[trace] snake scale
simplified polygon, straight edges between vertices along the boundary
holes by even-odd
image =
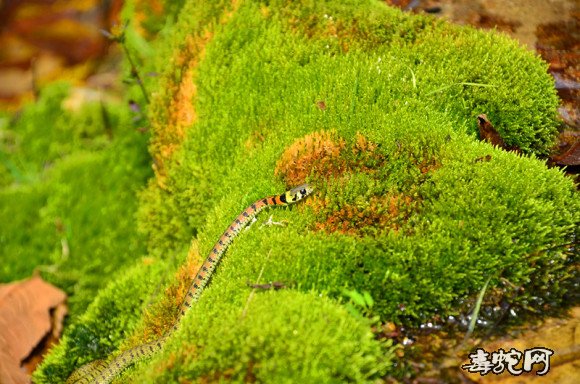
[[[161,350],[165,342],[173,331],[177,329],[181,320],[191,306],[198,299],[220,260],[233,240],[246,225],[251,222],[258,213],[266,208],[274,206],[284,206],[300,201],[313,192],[313,188],[308,184],[303,184],[280,195],[269,196],[258,200],[249,206],[234,220],[217,241],[193,280],[180,307],[178,315],[171,330],[156,340],[135,347],[123,352],[111,361],[96,360],[84,365],[73,372],[66,381],[67,384],[82,384],[95,383],[100,384],[109,383],[126,368],[141,359],[151,356]]]

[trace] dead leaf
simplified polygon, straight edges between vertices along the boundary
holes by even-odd
[[[563,166],[575,166],[580,165],[580,133],[573,131],[563,131],[558,138],[558,144],[554,150],[555,153],[550,157],[551,161],[555,164]]]
[[[119,0],[104,2],[92,0],[67,0],[61,1],[32,0],[28,1],[0,1],[0,106],[16,110],[20,101],[29,100],[36,96],[38,88],[58,78],[65,78],[76,84],[95,71],[99,59],[106,53],[109,42],[98,30],[108,28],[116,20],[121,5]]]
[[[569,150],[560,156],[554,156],[553,159],[558,165],[575,166],[580,165],[580,142],[575,142]]]
[[[67,310],[65,304],[66,296],[64,292],[42,280],[38,275],[28,280],[8,284],[0,285],[0,383],[9,384],[30,383],[30,376],[23,367],[23,361],[31,359],[31,354],[48,338],[58,339],[62,328],[62,322]],[[35,364],[28,368],[33,369]]]
[[[561,104],[558,110],[561,117],[565,124],[577,131],[580,127],[580,72],[580,58],[579,41],[580,31],[579,12],[580,8],[575,9],[571,8],[570,17],[561,15],[550,22],[539,24],[536,29],[537,42],[536,49],[543,59],[550,64],[549,71],[555,79],[555,87],[561,100]]]
[[[477,116],[479,132],[480,136],[480,140],[489,142],[490,144],[505,148],[506,145],[504,141],[497,131],[490,122],[485,114],[481,114]]]
[[[480,114],[477,118],[478,125],[480,137],[480,140],[486,141],[507,151],[521,152],[519,148],[515,146],[508,146],[503,139],[499,133],[491,123],[485,114]]]

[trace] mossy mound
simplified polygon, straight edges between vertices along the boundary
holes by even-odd
[[[66,107],[67,103],[75,100],[70,94],[71,86],[59,82],[43,90],[37,103],[25,107],[20,114],[11,119],[7,118],[0,145],[0,180],[4,181],[0,189],[0,282],[7,282],[28,277],[35,271],[40,272],[45,279],[61,287],[71,296],[69,302],[71,314],[77,316],[84,312],[100,288],[104,287],[114,272],[145,253],[133,219],[137,208],[136,192],[150,174],[146,146],[147,137],[136,130],[129,109],[120,103],[95,101],[86,103],[79,109]]]
[[[550,76],[546,72],[546,65],[503,35],[455,27],[430,18],[409,16],[379,4],[273,2],[268,6],[247,2],[241,5],[224,5],[222,17],[215,16],[217,5],[186,4],[178,24],[172,28],[172,40],[162,49],[173,58],[160,64],[165,75],[159,81],[160,90],[152,107],[155,134],[151,149],[157,162],[162,190],[148,191],[160,204],[142,205],[144,229],[156,249],[167,250],[187,241],[190,233],[199,229],[208,211],[222,195],[214,192],[217,185],[230,176],[232,167],[238,168],[239,159],[262,149],[264,144],[280,146],[273,151],[281,151],[295,139],[320,130],[353,133],[381,132],[385,123],[399,119],[404,123],[413,115],[441,113],[442,120],[447,120],[456,131],[476,135],[476,115],[486,113],[509,145],[518,146],[526,153],[543,154],[551,146],[557,126],[556,111],[558,103]],[[160,225],[153,217],[169,219],[173,225]],[[167,53],[170,44],[174,50]]]
[[[201,311],[193,312],[185,327],[172,340],[163,353],[156,357],[152,364],[144,366],[126,379],[131,382],[179,382],[181,377],[196,377],[199,381],[220,382],[246,382],[250,381],[286,383],[306,382],[333,383],[352,382],[369,383],[384,374],[392,363],[392,355],[384,353],[389,344],[378,342],[371,331],[367,320],[353,317],[342,307],[333,301],[314,293],[304,293],[290,290],[279,292],[261,292],[247,299],[245,294],[239,298],[239,306],[233,311],[230,305],[207,300],[199,304]]]
[[[43,362],[43,368],[35,371],[35,381],[40,382],[64,383],[69,375],[74,363],[86,363],[116,351],[116,341],[122,338],[125,331],[137,329],[142,315],[141,306],[136,303],[148,304],[150,300],[158,295],[159,284],[164,281],[163,276],[167,271],[166,263],[142,260],[132,268],[128,268],[111,283],[103,288],[84,314],[75,319],[74,323],[67,331],[66,335],[61,339],[60,343]]]
[[[234,242],[202,296],[159,356],[127,372],[121,380],[177,382],[264,381],[364,382],[391,373],[392,347],[369,337],[369,320],[346,311],[344,292],[365,292],[374,304],[363,311],[370,319],[415,325],[436,314],[443,317],[469,310],[458,303],[475,296],[487,281],[494,300],[503,300],[522,311],[561,306],[574,275],[570,245],[579,222],[580,203],[572,181],[534,157],[547,151],[555,134],[557,99],[545,63],[504,36],[457,27],[427,17],[406,15],[377,2],[243,2],[185,3],[179,21],[168,24],[156,45],[162,54],[148,65],[162,75],[147,84],[153,91],[150,119],[155,133],[150,147],[156,163],[156,177],[141,195],[139,225],[148,238],[148,253],[169,271],[152,276],[147,290],[103,290],[84,318],[77,319],[67,337],[37,372],[37,382],[56,382],[81,363],[156,337],[171,326],[174,309],[184,293],[184,268],[170,284],[174,258],[181,261],[193,233],[201,251],[190,251],[189,264],[194,267],[236,215],[257,199],[309,181],[318,192],[294,207],[272,210],[274,226],[264,216]],[[506,152],[477,140],[475,117],[485,112],[509,145],[519,146],[525,155]],[[282,282],[287,291],[259,293],[252,298],[246,282],[261,280]],[[137,268],[123,280],[142,286],[142,268]],[[112,333],[91,321],[104,315],[116,329]],[[92,343],[79,342],[78,329],[89,329],[94,338]],[[132,314],[117,310],[115,300],[134,305]],[[152,286],[169,288],[148,301]],[[336,324],[336,334],[328,333],[327,324]],[[297,366],[296,371],[281,371],[281,367]],[[501,286],[506,281],[517,293]]]

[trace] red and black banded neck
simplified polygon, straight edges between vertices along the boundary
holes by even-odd
[[[267,197],[260,200],[260,202],[266,206],[280,206],[287,205],[286,195],[284,194],[280,194],[282,195],[276,195]]]

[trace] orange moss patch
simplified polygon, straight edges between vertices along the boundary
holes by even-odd
[[[440,160],[432,154],[425,152],[419,154],[413,153],[407,149],[403,148],[392,155],[395,157],[408,157],[413,165],[420,171],[423,176],[434,171],[440,168],[441,164]]]
[[[228,23],[239,7],[241,1],[237,0],[232,0],[231,3],[231,10],[225,9],[220,20],[220,24],[224,24]]]
[[[431,158],[426,158],[419,162],[417,165],[419,169],[422,174],[426,174],[434,171],[440,167],[441,165],[438,159],[437,159],[433,157],[429,157]]]
[[[325,15],[321,16],[316,14],[300,18],[293,15],[289,16],[287,20],[289,29],[294,33],[303,35],[312,40],[321,40],[337,42],[340,48],[344,53],[348,52],[354,43],[367,43],[374,37],[367,32],[359,29],[356,19],[349,23],[342,20],[337,20],[331,15]]]
[[[197,118],[194,105],[197,92],[197,88],[195,83],[198,65],[205,56],[205,48],[213,37],[213,31],[207,28],[198,35],[189,35],[186,39],[184,46],[178,49],[173,60],[176,68],[183,68],[183,74],[178,83],[173,83],[168,78],[168,83],[163,85],[168,91],[159,102],[158,111],[151,119],[151,123],[154,128],[155,134],[152,140],[150,150],[154,159],[154,169],[159,187],[165,188],[166,168],[166,163],[180,147],[186,135],[187,130],[193,125]],[[229,22],[241,4],[238,0],[232,0],[230,8],[225,9],[220,20],[222,24]],[[169,104],[164,107],[163,103]]]
[[[341,151],[343,151],[346,145],[343,139],[330,132],[320,131],[308,135],[295,141],[282,155],[277,164],[274,175],[282,177],[287,185],[298,185],[304,182],[305,179],[313,173],[320,177],[325,178],[334,175],[338,175],[344,171],[346,164],[341,158]]]
[[[373,173],[386,162],[386,156],[378,151],[378,145],[370,141],[360,133],[357,133],[355,139],[352,149],[353,158],[350,165],[352,169],[360,172]]]
[[[182,347],[178,356],[174,353],[170,353],[168,358],[161,361],[156,364],[154,368],[156,374],[162,377],[164,373],[172,370],[180,365],[184,361],[183,356],[196,356],[196,349],[189,344],[187,344],[182,346]],[[179,384],[186,384],[193,383],[193,381],[187,379],[179,376]]]
[[[364,173],[374,176],[385,164],[388,156],[380,151],[379,146],[358,132],[350,144],[333,133],[323,131],[310,134],[295,141],[282,155],[277,164],[275,174],[283,179],[287,186],[298,185],[309,179],[314,181],[334,179],[334,183],[341,181],[348,182],[351,174]],[[322,219],[314,225],[316,229],[327,232],[337,232],[350,235],[363,235],[378,231],[393,230],[398,231],[416,209],[417,204],[410,196],[402,194],[392,194],[372,197],[361,204],[342,202],[338,199],[333,201],[327,196],[314,196],[305,202]],[[419,164],[421,172],[429,170],[435,165],[430,161]]]
[[[197,381],[202,384],[206,384],[227,381],[231,381],[234,376],[236,370],[233,368],[227,368],[222,371],[217,371],[201,377]],[[257,364],[252,361],[248,361],[246,368],[246,373],[243,382],[246,383],[253,383],[257,382],[257,378],[254,372],[254,368]]]
[[[196,119],[196,113],[193,104],[194,98],[197,92],[197,88],[195,82],[194,75],[197,63],[192,63],[187,69],[181,81],[175,98],[172,103],[173,111],[172,119],[175,124],[175,134],[180,141],[185,137],[186,128],[190,126]],[[204,42],[206,42],[212,37],[209,34],[204,37]],[[203,48],[200,52],[200,57],[203,57],[205,51]]]
[[[260,12],[263,18],[269,18],[270,16],[271,11],[270,11],[269,7],[263,4],[261,4],[260,8]]]
[[[177,301],[175,304],[177,310],[183,301],[191,283],[197,272],[204,262],[199,250],[198,243],[194,240],[193,240],[188,251],[186,263],[179,268],[176,278],[179,282],[179,286],[176,297]]]
[[[347,150],[347,145],[344,139],[331,132],[321,131],[307,135],[295,141],[282,155],[278,161],[275,171],[275,175],[281,177],[285,182],[287,186],[301,185],[310,175],[316,179],[328,179],[332,177],[337,177],[346,173],[358,172],[373,173],[386,162],[386,157],[379,153],[377,144],[371,142],[361,134],[357,133],[355,140],[350,147],[350,151]]]
[[[173,325],[180,306],[183,301],[191,283],[195,273],[201,266],[203,262],[196,242],[192,242],[188,254],[185,264],[180,267],[176,273],[174,281],[165,291],[164,298],[146,310],[144,316],[144,328],[143,333],[139,333],[132,336],[129,341],[129,345],[139,345],[145,340],[152,340],[165,334]]]
[[[316,223],[315,229],[331,233],[336,232],[349,235],[359,235],[370,234],[371,231],[378,231],[393,230],[398,231],[402,223],[406,221],[412,212],[414,205],[411,197],[402,195],[389,195],[385,196],[374,196],[369,200],[367,205],[361,206],[350,204],[344,204],[340,208],[326,213],[324,220]],[[318,203],[313,202],[315,209],[324,210],[327,205],[325,202]]]
[[[177,66],[185,66],[180,82],[172,87],[170,93],[174,95],[169,98],[167,122],[162,118],[157,120],[151,119],[154,126],[155,135],[152,141],[151,148],[155,164],[154,168],[160,187],[165,185],[164,181],[166,173],[165,168],[165,163],[181,145],[185,137],[188,128],[192,126],[197,117],[194,106],[197,89],[195,82],[196,73],[199,62],[205,55],[205,47],[214,35],[207,29],[202,36],[188,36],[185,45],[185,49],[180,50],[174,60]]]

